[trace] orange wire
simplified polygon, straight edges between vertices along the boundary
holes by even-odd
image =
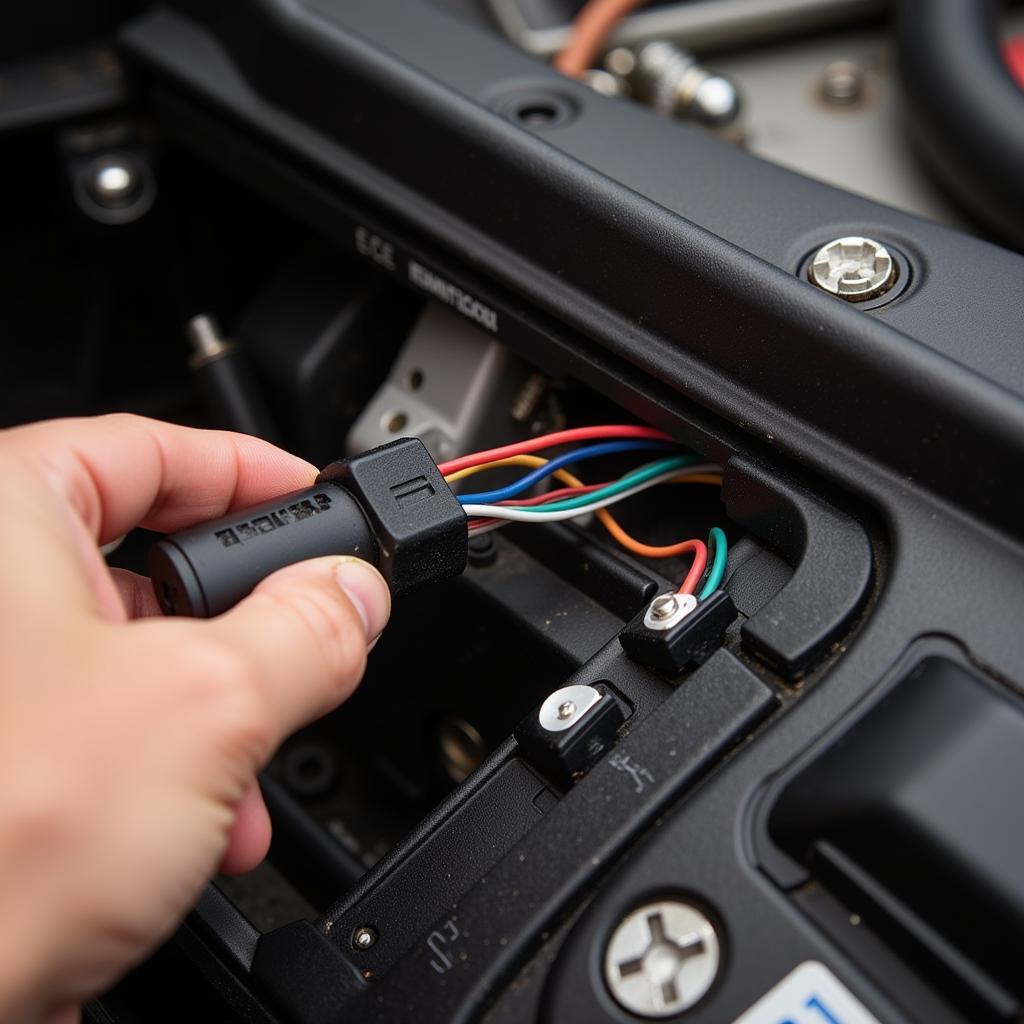
[[[655,559],[676,557],[690,553],[694,554],[694,560],[680,589],[680,593],[692,593],[704,572],[707,559],[707,548],[703,541],[693,539],[666,546],[652,546],[637,540],[629,535],[605,507],[596,511],[598,519],[615,540],[628,550],[640,556]],[[462,478],[499,467],[515,465],[537,467],[545,465],[549,460],[532,454],[518,454],[497,461],[475,465],[445,475],[446,482],[453,483]],[[715,473],[682,475],[669,482],[677,483],[722,485],[722,476]],[[566,469],[560,469],[553,475],[572,489],[586,488],[582,481]],[[552,500],[553,494],[544,495],[544,500]],[[514,504],[510,501],[501,504]]]
[[[678,544],[669,544],[659,548],[644,543],[629,535],[607,509],[598,509],[596,515],[610,535],[625,548],[644,558],[673,558],[687,554],[693,550],[693,541],[682,541]],[[714,483],[722,486],[722,477],[702,473],[695,476],[684,476],[677,483]]]
[[[569,77],[579,77],[594,63],[619,21],[629,12],[643,4],[646,0],[589,0],[577,16],[572,25],[569,41],[555,59],[555,67]]]

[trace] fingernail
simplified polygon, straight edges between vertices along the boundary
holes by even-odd
[[[362,620],[368,642],[379,636],[388,621],[391,601],[390,593],[384,580],[374,568],[364,561],[353,558],[342,561],[336,570],[336,578],[339,585],[355,607]]]

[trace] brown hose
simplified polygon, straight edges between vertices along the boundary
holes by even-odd
[[[556,57],[555,67],[564,74],[571,77],[579,77],[593,65],[619,21],[628,13],[643,4],[647,0],[589,0],[574,20],[569,40],[565,47]]]

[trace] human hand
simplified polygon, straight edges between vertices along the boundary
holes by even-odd
[[[0,854],[0,1020],[20,1022],[76,1019],[77,1003],[107,986],[172,932],[214,870],[246,871],[263,859],[271,827],[254,778],[286,735],[345,701],[363,674],[368,644],[384,629],[391,607],[384,579],[367,563],[340,557],[320,558],[275,572],[231,612],[212,620],[162,619],[147,579],[107,567],[97,547],[139,525],[167,532],[307,486],[316,469],[252,437],[196,430],[121,415],[37,424],[0,433]]]

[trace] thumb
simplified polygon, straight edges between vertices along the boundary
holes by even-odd
[[[375,568],[360,559],[330,556],[286,567],[265,579],[235,608],[205,625],[211,633],[243,657],[247,676],[270,708],[275,742],[279,742],[298,728],[327,713],[350,696],[363,675],[368,647],[384,628],[390,615],[391,599],[387,585]]]

